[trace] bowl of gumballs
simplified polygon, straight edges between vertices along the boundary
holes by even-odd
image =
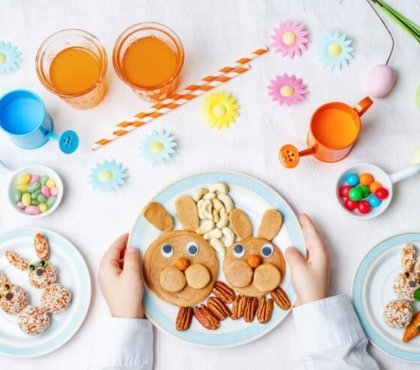
[[[35,165],[22,168],[14,172],[9,182],[9,199],[14,209],[23,215],[33,218],[38,218],[47,216],[54,212],[58,207],[61,202],[63,195],[63,184],[59,175],[53,170],[44,166]]]
[[[347,214],[357,218],[370,219],[380,215],[387,209],[391,202],[393,194],[393,185],[400,181],[420,173],[420,163],[414,163],[396,172],[389,174],[380,168],[371,164],[364,163],[355,165],[346,170],[339,178],[336,185],[336,195],[341,209]]]

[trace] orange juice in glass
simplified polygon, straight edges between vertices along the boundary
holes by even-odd
[[[38,76],[41,82],[47,89],[67,102],[74,107],[80,109],[86,109],[94,107],[104,98],[106,90],[105,81],[105,76],[107,68],[107,59],[105,50],[97,38],[88,32],[76,29],[67,29],[56,33],[47,38],[39,49],[36,58],[36,68]]]
[[[132,88],[137,95],[150,101],[158,101],[164,99],[174,92],[177,86],[180,74],[184,61],[184,51],[182,43],[177,35],[171,30],[162,24],[151,22],[135,24],[122,33],[117,40],[113,52],[113,61],[114,67],[119,77],[128,85]]]

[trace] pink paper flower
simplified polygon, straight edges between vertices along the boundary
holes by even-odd
[[[297,22],[293,21],[285,21],[287,22],[280,23],[278,27],[274,29],[273,34],[271,37],[273,41],[271,45],[274,47],[276,52],[281,53],[282,57],[288,56],[292,58],[296,55],[300,56],[303,51],[306,50],[308,41],[308,32],[306,28],[301,24]]]
[[[275,79],[270,81],[271,82],[268,87],[269,91],[268,95],[271,96],[273,101],[277,101],[281,105],[285,104],[289,106],[297,104],[303,101],[307,92],[306,86],[303,83],[302,79],[297,79],[295,75],[290,75],[284,74],[283,76],[277,75]]]

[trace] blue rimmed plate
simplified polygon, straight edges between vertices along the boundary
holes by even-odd
[[[171,215],[175,215],[175,201],[178,196],[184,194],[191,194],[195,188],[202,187],[219,182],[223,182],[229,185],[230,190],[229,194],[232,198],[236,207],[245,210],[256,230],[260,222],[264,211],[270,208],[278,209],[282,214],[284,219],[283,228],[274,240],[275,244],[283,250],[292,245],[298,248],[304,254],[306,250],[304,240],[300,225],[293,211],[284,199],[271,188],[258,180],[248,176],[229,172],[212,172],[210,173],[200,174],[185,178],[169,186],[154,197],[152,201],[158,202],[164,205]],[[208,331],[194,320],[189,330],[184,332],[176,331],[175,324],[178,308],[161,300],[146,287],[144,303],[147,317],[161,330],[181,340],[200,346],[215,348],[225,348],[241,345],[256,340],[272,330],[289,314],[275,306],[271,320],[266,324],[262,325],[255,321],[249,324],[241,320],[224,320],[217,331]],[[159,236],[159,232],[140,215],[134,227],[129,244],[140,248],[143,254],[150,244]],[[286,268],[286,274],[281,285],[293,304],[296,297],[291,285],[289,270]],[[219,280],[224,280],[222,268],[220,268]],[[219,255],[219,262],[222,267],[222,260]],[[175,228],[180,228],[177,224]]]
[[[53,232],[38,228],[26,228],[8,232],[0,235],[0,271],[3,271],[11,282],[24,288],[29,294],[31,304],[39,306],[42,290],[32,287],[29,283],[27,273],[19,270],[11,266],[4,255],[5,250],[14,250],[31,261],[35,261],[36,257],[33,247],[33,241],[35,234],[39,232],[46,235],[50,244],[50,262],[57,267],[59,273],[58,280],[62,285],[70,289],[72,293],[72,303],[65,311],[52,316],[50,327],[40,336],[28,336],[18,329],[16,316],[7,315],[0,309],[0,354],[13,357],[27,358],[41,356],[51,352],[62,346],[75,335],[85,319],[90,305],[91,293],[91,284],[89,271],[83,258],[74,245],[63,237]]]
[[[353,298],[356,311],[363,327],[370,341],[377,347],[392,357],[405,361],[416,363],[420,363],[420,335],[407,343],[403,343],[401,340],[404,330],[391,328],[383,321],[383,311],[386,304],[390,301],[397,298],[394,293],[392,288],[393,284],[401,270],[400,257],[401,249],[408,243],[414,243],[419,254],[420,252],[420,233],[409,233],[395,236],[385,240],[370,250],[361,263],[356,274],[353,286]],[[420,302],[413,303],[414,312],[420,311]]]

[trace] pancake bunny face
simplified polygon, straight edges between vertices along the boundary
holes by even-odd
[[[278,288],[285,273],[285,261],[282,252],[272,241],[281,229],[282,223],[282,215],[277,211],[272,209],[265,212],[259,229],[256,237],[253,237],[253,227],[247,215],[239,209],[234,209],[230,215],[230,220],[232,228],[239,239],[228,251],[225,257],[223,266],[226,279],[230,286],[238,293],[248,297],[260,297]]]
[[[163,206],[157,203],[151,203],[144,209],[144,217],[158,229],[164,232],[148,247],[144,257],[144,273],[146,282],[151,290],[165,301],[180,307],[190,307],[204,300],[211,292],[218,276],[218,261],[215,251],[207,241],[194,231],[199,227],[198,211],[194,200],[187,196],[182,196],[176,200],[176,208],[177,216],[182,225],[183,229],[174,231],[172,218]]]

